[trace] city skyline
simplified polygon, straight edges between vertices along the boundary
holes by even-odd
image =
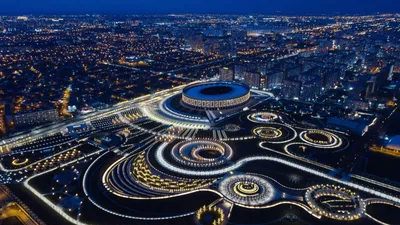
[[[394,0],[384,0],[377,3],[371,0],[363,1],[355,0],[323,1],[315,0],[297,1],[293,0],[273,1],[253,0],[249,2],[245,2],[236,0],[230,1],[227,0],[217,1],[206,0],[189,2],[181,0],[164,1],[158,0],[144,1],[142,0],[138,1],[118,0],[114,1],[104,0],[90,0],[80,1],[74,0],[70,1],[62,0],[56,2],[49,0],[38,0],[34,1],[22,0],[3,2],[0,10],[0,14],[82,14],[86,13],[123,14],[166,14],[170,13],[219,14],[289,14],[298,15],[321,14],[364,14],[387,13],[395,13],[400,11],[400,4]]]
[[[398,174],[400,154],[400,14],[394,1],[383,0],[374,8],[370,2],[344,1],[326,2],[311,0],[300,2],[288,1],[199,1],[185,4],[181,1],[94,1],[36,1],[32,3],[21,1],[4,3],[1,8],[16,10],[12,15],[0,15],[0,224],[5,225],[63,225],[84,224],[183,225],[319,224],[397,224],[400,211],[400,178]],[[337,9],[369,14],[333,15]],[[390,7],[395,13],[367,13]],[[218,14],[200,14],[204,11]]]

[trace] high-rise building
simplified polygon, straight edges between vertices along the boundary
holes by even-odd
[[[255,89],[259,89],[260,88],[260,84],[261,74],[258,72],[247,71],[246,73],[245,71],[244,81],[248,86]]]
[[[370,101],[366,100],[355,99],[351,99],[347,98],[344,102],[344,106],[345,106],[351,109],[358,110],[365,110],[365,111],[369,110],[370,106],[371,106]]]
[[[308,73],[301,73],[298,80],[302,82],[303,83],[305,83],[312,80],[316,78],[318,76]]]
[[[185,39],[186,43],[185,43],[187,47],[189,47],[194,51],[202,51],[203,47],[203,38],[202,34],[197,34],[193,35],[190,36]]]
[[[288,99],[298,99],[300,98],[301,86],[301,82],[296,80],[286,79],[282,83],[280,96],[283,98]]]
[[[51,110],[45,110],[34,112],[19,114],[14,115],[13,118],[14,124],[16,128],[21,127],[44,124],[46,123],[55,122],[59,120],[59,116],[57,110],[53,109],[49,109]]]
[[[375,93],[376,89],[376,82],[375,78],[377,77],[372,77],[372,79],[367,81],[366,86],[365,97],[364,95],[365,99],[369,99],[373,97]]]
[[[331,70],[323,75],[324,81],[324,88],[327,89],[334,87],[335,84],[338,83],[338,82],[340,78],[340,70]]]
[[[267,64],[263,62],[261,62],[257,64],[257,71],[261,73],[261,75],[265,75],[267,70]]]
[[[322,81],[320,77],[316,77],[316,78],[310,81],[305,82],[302,86],[302,89],[301,98],[306,101],[314,101],[318,99],[316,98],[320,95],[322,87]]]
[[[389,84],[393,77],[393,73],[394,65],[389,65],[385,67],[377,74],[376,82],[377,80],[377,85],[378,90],[380,90],[384,87]]]
[[[352,81],[350,82],[343,82],[344,85],[347,90],[347,96],[348,98],[352,98],[356,99],[362,97],[363,94],[366,88],[366,84],[365,81]]]
[[[293,67],[289,68],[284,72],[286,73],[285,76],[286,77],[288,78],[295,77],[297,80],[301,72],[301,67],[299,66],[291,66]]]
[[[280,71],[281,72],[275,72],[266,74],[266,82],[268,82],[266,86],[267,89],[271,89],[276,87],[280,87],[282,84],[284,77],[284,72]]]
[[[268,76],[264,76],[263,79],[264,85],[263,83],[263,87],[266,91],[266,89],[270,89],[269,83],[270,81],[269,82],[270,77]]]
[[[240,80],[242,80],[244,77],[244,75],[247,70],[247,66],[244,64],[236,64],[235,67],[235,79]]]
[[[6,128],[5,107],[5,102],[0,102],[0,135],[4,135],[6,132]]]
[[[223,68],[219,68],[219,80],[222,81],[232,81],[234,78],[234,74],[233,70],[227,67],[221,67]]]
[[[262,74],[260,75],[265,75],[267,70],[267,63],[263,62],[248,62],[247,64],[246,62],[247,71],[254,71],[254,72],[256,71],[260,73]]]
[[[236,50],[233,45],[233,43],[229,38],[225,37],[206,37],[203,41],[202,50],[204,54],[209,55],[215,55],[227,57],[231,57],[235,55],[236,55]]]

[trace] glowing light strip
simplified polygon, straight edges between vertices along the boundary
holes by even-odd
[[[141,217],[133,216],[122,214],[119,213],[105,208],[100,205],[93,200],[90,196],[90,194],[86,186],[87,180],[88,175],[87,175],[92,168],[94,164],[103,157],[110,152],[106,152],[97,158],[90,164],[85,173],[83,179],[83,189],[86,196],[92,204],[93,204],[100,209],[108,213],[126,218],[132,219],[145,220],[165,220],[179,218],[192,215],[196,212],[191,212],[183,214],[171,216],[161,217]],[[210,191],[218,194],[222,197],[219,193],[215,191],[210,189],[205,191]],[[119,162],[114,162],[113,165],[117,165],[115,164]],[[192,192],[196,192],[201,190],[196,190]],[[108,171],[111,167],[111,166],[107,169]],[[182,193],[183,196],[186,193]]]
[[[326,132],[330,134],[331,136],[332,134],[333,142],[329,144],[320,144],[311,142],[303,137],[306,133],[308,131],[302,131],[299,136],[301,140],[311,146],[317,147],[320,148],[334,148],[338,147],[342,145],[342,140],[337,136],[333,134],[328,132]]]
[[[274,113],[268,112],[259,112],[257,113],[249,114],[247,117],[247,119],[251,121],[251,122],[265,124],[269,123],[277,119],[278,119],[278,115]],[[261,116],[263,115],[267,115],[271,117],[271,119],[265,119],[259,118],[261,119],[256,118],[256,116]]]
[[[20,155],[22,153],[28,153],[40,151],[50,148],[52,148],[60,146],[75,140],[76,139],[72,139],[58,144],[47,146],[46,146],[38,148],[31,149],[21,150],[12,151],[12,152],[7,155],[9,156],[16,155]],[[27,143],[25,144],[20,145],[22,146],[17,146],[20,147],[30,143]]]
[[[213,176],[222,175],[234,170],[249,162],[263,160],[272,161],[286,165],[309,173],[330,180],[353,188],[362,191],[384,198],[395,202],[400,203],[400,199],[396,197],[362,186],[349,181],[345,181],[328,175],[328,174],[312,169],[306,167],[289,161],[284,159],[279,158],[270,156],[254,156],[245,158],[238,161],[234,164],[230,166],[223,168],[210,171],[203,171],[184,169],[171,164],[163,158],[163,152],[167,145],[168,144],[164,143],[157,149],[156,154],[156,159],[162,166],[171,171],[179,173],[186,175],[197,176]]]
[[[78,145],[67,149],[59,152],[53,155],[51,155],[40,160],[33,162],[30,164],[20,168],[14,169],[7,169],[3,166],[1,162],[0,163],[0,170],[6,172],[14,172],[23,170],[33,165],[46,160],[52,158],[65,152],[70,151],[70,150],[78,147],[82,145],[83,144],[78,144]]]
[[[314,213],[309,207],[304,204],[299,202],[292,201],[286,200],[288,201],[280,201],[273,204],[271,204],[263,206],[250,206],[237,203],[234,204],[243,208],[254,209],[266,209],[270,208],[284,204],[288,204],[295,205],[303,209],[310,214],[315,217],[319,219],[323,217],[322,216]]]
[[[241,104],[244,103],[249,100],[251,95],[249,90],[249,92],[243,96],[231,99],[221,100],[200,100],[189,97],[184,93],[182,93],[182,101],[186,104],[192,107],[202,108],[207,109],[214,109],[226,107],[233,107]]]
[[[16,166],[20,166],[25,164],[29,162],[29,159],[27,158],[26,157],[24,161],[20,161],[18,158],[12,161],[12,165]]]
[[[271,201],[274,196],[274,189],[268,181],[261,177],[255,175],[243,174],[238,175],[233,175],[228,177],[224,179],[220,182],[219,190],[225,197],[231,201],[235,202],[235,204],[244,204],[254,206],[266,204],[267,202]],[[261,186],[262,192],[257,195],[249,195],[243,194],[235,190],[236,185],[245,183],[247,181],[256,185],[257,185],[257,192]]]
[[[206,119],[201,118],[203,117],[191,116],[187,115],[178,113],[178,112],[173,111],[167,107],[165,101],[168,99],[166,98],[160,102],[159,105],[159,109],[164,113],[172,117],[180,119],[188,120],[192,121],[196,121],[196,122],[200,121],[208,123],[209,121]]]
[[[219,141],[199,139],[200,140],[188,141],[184,141],[176,144],[172,149],[172,155],[173,159],[182,164],[191,166],[200,167],[208,167],[220,165],[224,163],[232,157],[233,153],[232,148],[227,144],[223,142]],[[200,150],[195,147],[191,150],[192,158],[188,157],[183,154],[183,151],[191,145],[201,145],[200,148],[205,145],[215,146],[221,154],[220,158],[211,159],[207,159],[196,155],[196,150]]]
[[[363,215],[365,215],[374,221],[382,225],[392,225],[387,223],[386,223],[379,220],[370,215],[371,214],[366,213]]]
[[[80,222],[63,211],[63,209],[58,206],[45,197],[41,196],[43,195],[31,186],[29,185],[29,181],[34,178],[42,175],[56,170],[60,168],[58,167],[54,167],[54,168],[48,170],[40,173],[38,173],[30,177],[23,182],[24,187],[31,191],[34,195],[40,199],[51,208],[57,212],[61,216],[65,219],[74,224],[79,224],[84,225],[85,223]],[[104,150],[100,150],[98,151],[90,154],[86,156],[84,156],[69,162],[62,165],[60,167],[64,167],[80,160],[91,156],[99,153]]]
[[[193,125],[193,123],[185,122],[181,122],[173,120],[174,119],[162,118],[161,116],[157,115],[152,112],[148,108],[144,107],[145,108],[141,108],[142,113],[150,118],[155,121],[159,122],[163,124],[171,125],[171,124],[175,126],[176,127],[191,128],[191,129],[195,128],[200,129],[207,129],[211,126],[203,124],[199,124]]]
[[[286,156],[288,156],[294,159],[298,160],[311,164],[318,166],[322,168],[324,168],[328,170],[333,170],[334,168],[321,163],[316,162],[311,160],[309,160],[305,158],[297,156],[292,154],[288,155],[273,149],[263,146],[264,143],[267,143],[265,142],[260,142],[259,145],[260,148],[279,154]]]
[[[297,138],[298,135],[296,130],[289,126],[284,124],[272,122],[269,122],[264,124],[271,124],[281,126],[283,126],[293,131],[294,132],[294,136],[291,138],[287,140],[279,141],[272,141],[268,140],[268,143],[277,144],[281,144],[290,142]]]
[[[347,221],[358,219],[364,214],[365,210],[365,205],[363,201],[359,199],[356,195],[349,190],[338,186],[332,185],[314,185],[316,186],[309,187],[305,194],[305,200],[310,207],[315,211],[320,214],[332,219],[339,220],[349,220]],[[349,213],[345,213],[340,211],[334,212],[327,210],[323,207],[317,203],[317,199],[321,197],[325,197],[326,196],[336,197],[343,200],[350,200],[354,204],[358,206],[353,211]]]

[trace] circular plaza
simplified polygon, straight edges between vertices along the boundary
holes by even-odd
[[[200,167],[205,168],[218,166],[223,164],[230,160],[233,154],[232,148],[227,144],[223,142],[212,140],[193,140],[191,141],[183,141],[173,146],[172,151],[172,158],[180,164],[191,167]]]
[[[305,131],[301,132],[299,136],[301,140],[309,145],[317,147],[326,148],[332,148],[339,147],[342,143],[342,142],[341,138],[337,136],[337,135],[327,131],[314,129],[312,129]]]
[[[249,115],[247,117],[249,121],[256,123],[268,123],[276,121],[280,118],[279,117],[277,114],[270,112],[256,112],[258,113],[253,113]]]
[[[312,209],[316,213],[323,216],[336,220],[342,220],[347,221],[359,219],[363,215],[365,211],[365,205],[356,194],[348,189],[335,185],[316,185],[308,188],[305,194],[305,199],[307,203]]]
[[[224,195],[225,197],[231,201],[244,206],[260,206],[270,202],[274,195],[274,190],[272,185],[266,180],[258,176],[254,175],[245,174],[241,174],[237,175],[230,176],[224,179],[220,182],[219,189],[220,193]]]

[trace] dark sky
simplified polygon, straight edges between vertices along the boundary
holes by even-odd
[[[285,14],[307,14],[336,13],[365,14],[377,12],[400,12],[400,0],[0,0],[0,13],[10,13],[14,14],[27,13],[107,13],[273,13],[280,11]]]

